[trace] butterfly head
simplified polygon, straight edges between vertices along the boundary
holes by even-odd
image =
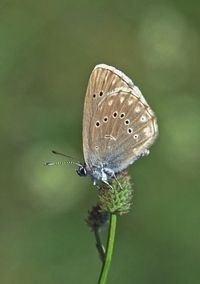
[[[79,176],[87,176],[88,174],[86,167],[86,164],[80,165],[82,164],[80,164],[77,169],[76,171]]]

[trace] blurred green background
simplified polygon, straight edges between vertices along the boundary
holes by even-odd
[[[51,153],[52,148],[75,157],[82,162],[82,112],[85,93],[90,73],[96,64],[103,63],[112,65],[125,72],[139,86],[158,118],[160,134],[156,144],[151,148],[151,155],[136,162],[130,169],[135,191],[134,206],[130,214],[119,218],[114,255],[108,283],[138,284],[183,283],[200,283],[200,234],[199,217],[200,192],[199,188],[200,176],[200,89],[199,84],[200,38],[199,34],[200,22],[199,14],[200,6],[198,1],[131,1],[63,1],[21,1],[0,1],[0,118],[1,163],[0,178],[1,182],[0,201],[0,284],[46,283],[50,284],[65,283],[97,283],[101,265],[97,255],[93,236],[84,221],[88,211],[96,202],[97,195],[89,178],[80,178],[76,174],[73,166],[53,167],[43,167],[42,162],[66,160]]]

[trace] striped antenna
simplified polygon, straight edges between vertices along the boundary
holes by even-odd
[[[82,166],[83,165],[79,162],[69,161],[61,161],[56,162],[45,162],[44,165],[47,166],[63,165],[70,164],[74,164],[78,166]],[[72,159],[74,159],[73,157],[66,155],[62,153],[58,152],[54,150],[52,150],[53,155],[54,154],[59,155]]]

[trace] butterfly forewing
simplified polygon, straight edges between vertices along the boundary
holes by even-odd
[[[120,71],[113,67],[105,64],[98,64],[94,69],[91,74],[88,84],[84,105],[83,122],[83,149],[85,161],[87,163],[90,165],[90,160],[88,156],[90,151],[92,126],[91,120],[93,116],[96,113],[98,106],[102,99],[109,95],[111,92],[117,88],[128,87],[132,88],[134,85],[132,81],[124,74]]]

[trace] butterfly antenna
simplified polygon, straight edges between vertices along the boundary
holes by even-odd
[[[59,155],[64,156],[68,158],[75,159],[75,158],[65,154],[58,152],[54,150],[52,150],[52,153],[56,155]]]
[[[79,162],[69,161],[64,161],[60,162],[45,162],[44,165],[47,166],[62,165],[70,164],[74,164],[78,166],[82,166],[83,165]],[[68,155],[58,152],[54,150],[52,150],[53,155],[54,154],[63,156],[71,159],[76,159]]]
[[[44,165],[47,166],[63,165],[69,164],[73,164],[80,165],[79,163],[76,163],[72,161],[63,161],[61,162],[45,162]]]

